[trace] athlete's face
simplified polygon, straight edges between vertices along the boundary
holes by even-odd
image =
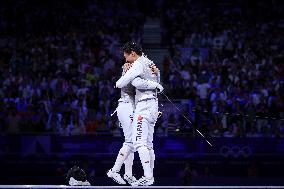
[[[124,51],[124,55],[126,62],[131,63],[132,63],[139,58],[138,57],[138,56],[133,50],[130,54],[125,52]]]

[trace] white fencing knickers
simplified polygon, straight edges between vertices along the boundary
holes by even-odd
[[[140,158],[144,171],[144,176],[148,178],[152,178],[153,176],[153,167],[152,163],[154,160],[153,151],[149,152],[154,149],[153,148],[153,141],[154,127],[158,117],[158,100],[156,99],[148,99],[140,101],[136,104],[135,112],[134,110],[132,129],[132,137],[134,148],[138,151]]]
[[[116,160],[115,164],[112,169],[113,171],[118,172],[119,172],[123,163],[125,164],[125,174],[129,176],[132,176],[132,168],[134,157],[134,149],[132,139],[132,128],[133,112],[134,108],[132,103],[128,102],[119,102],[119,104],[117,108],[117,115],[122,128],[124,133],[125,141],[123,144],[122,148],[120,150]]]
[[[132,124],[134,108],[132,103],[128,102],[119,102],[117,109],[117,113],[118,119],[120,123],[123,130],[124,135],[125,139],[124,145],[130,145],[130,147],[133,147],[132,142],[132,128],[131,124]]]

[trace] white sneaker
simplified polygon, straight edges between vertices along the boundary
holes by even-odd
[[[115,181],[116,183],[121,184],[126,184],[126,183],[123,179],[119,173],[112,171],[112,169],[111,169],[107,172],[107,176]]]
[[[130,183],[130,185],[135,182],[137,182],[137,179],[133,176],[129,176],[125,174],[124,175],[124,180],[126,180],[129,185]]]
[[[69,185],[72,186],[90,186],[90,184],[87,180],[83,182],[84,181],[79,181],[75,179],[72,177],[69,179]]]
[[[147,179],[147,178],[143,176],[144,177],[142,177],[138,180],[130,185],[135,186],[149,186],[153,184],[154,184],[154,177],[150,179]]]

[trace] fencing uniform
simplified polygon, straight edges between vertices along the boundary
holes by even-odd
[[[140,158],[144,171],[144,176],[149,180],[153,178],[153,173],[154,163],[155,157],[153,147],[153,140],[154,126],[157,120],[158,116],[158,108],[157,89],[140,89],[136,88],[135,101],[135,108],[133,117],[132,132],[132,139],[135,150],[137,150],[139,154]],[[134,79],[138,77],[157,83],[160,81],[159,76],[153,73],[150,67],[153,63],[153,62],[143,55],[134,62],[132,66],[125,75],[120,78],[116,83],[116,87],[121,88],[129,84],[130,83],[135,86],[136,80]]]
[[[137,77],[133,79],[131,84],[129,83],[121,88],[121,97],[119,100],[119,104],[116,110],[118,118],[123,130],[125,141],[122,147],[119,152],[114,167],[110,170],[116,173],[120,171],[123,161],[125,164],[125,173],[124,178],[129,182],[133,182],[132,172],[132,168],[134,156],[133,152],[135,151],[133,144],[133,137],[132,133],[133,131],[133,127],[132,123],[135,104],[135,99],[134,101],[135,93],[135,88],[141,90],[154,90],[159,84],[153,81],[142,79],[141,77]],[[113,178],[111,175],[110,177],[120,184],[124,184],[123,180],[119,178]],[[118,175],[115,176],[119,177]]]

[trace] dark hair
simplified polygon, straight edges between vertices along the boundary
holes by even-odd
[[[130,54],[133,50],[137,55],[141,56],[142,54],[142,47],[136,43],[134,42],[127,42],[123,47],[123,52]]]

